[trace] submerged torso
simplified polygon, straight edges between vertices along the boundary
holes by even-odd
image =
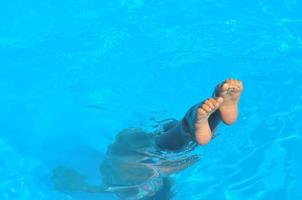
[[[101,166],[101,170],[103,185],[114,191],[123,199],[143,199],[146,197],[153,195],[163,187],[163,179],[171,174],[175,173],[192,165],[199,159],[199,156],[190,154],[196,145],[195,142],[188,142],[182,149],[175,151],[166,151],[157,146],[155,140],[158,135],[164,133],[166,127],[173,126],[174,121],[170,121],[168,126],[162,126],[160,131],[159,129],[153,133],[149,133],[137,128],[129,128],[122,131],[118,134],[113,144],[109,145],[106,155]]]

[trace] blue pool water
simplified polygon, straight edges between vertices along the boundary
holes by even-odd
[[[111,200],[118,199],[112,194],[60,193],[54,189],[51,179],[52,169],[58,165],[66,165],[82,172],[93,183],[100,183],[99,165],[108,145],[112,142],[119,130],[131,126],[143,127],[149,131],[156,121],[171,117],[180,118],[190,106],[209,96],[217,83],[229,77],[243,79],[245,88],[240,106],[240,118],[234,126],[220,126],[218,137],[209,144],[195,151],[203,156],[199,163],[176,175],[173,188],[175,200],[241,200],[262,199],[301,200],[302,170],[301,137],[302,85],[302,0],[259,0],[255,1],[241,0],[191,0],[183,1],[160,0],[156,1],[136,0],[99,1],[95,0],[33,1],[1,1],[0,15],[0,200],[43,199],[47,200],[98,199]]]

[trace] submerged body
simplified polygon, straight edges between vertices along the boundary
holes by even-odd
[[[129,128],[122,131],[118,134],[114,143],[109,146],[106,154],[101,166],[102,181],[105,186],[114,190],[121,199],[131,200],[140,199],[144,199],[148,197],[152,197],[163,189],[167,190],[160,199],[167,199],[169,195],[169,183],[170,185],[169,175],[180,171],[190,166],[199,160],[199,156],[191,154],[197,143],[189,142],[177,151],[167,151],[160,148],[156,143],[156,138],[161,134],[167,131],[167,127],[176,127],[179,121],[173,120],[163,125],[163,132],[148,133],[141,129],[133,128]]]
[[[63,191],[72,191],[79,190],[89,192],[113,192],[118,195],[120,199],[129,200],[165,200],[170,199],[171,193],[170,188],[171,184],[170,175],[189,167],[199,160],[199,156],[192,154],[195,147],[199,145],[205,145],[214,137],[214,133],[221,121],[227,124],[231,124],[236,121],[238,114],[238,103],[243,87],[242,82],[234,79],[228,79],[217,86],[213,93],[212,97],[192,107],[185,115],[181,121],[171,120],[164,122],[157,131],[150,133],[138,128],[131,128],[125,129],[118,134],[113,144],[109,145],[105,156],[100,168],[102,177],[102,186],[93,186],[86,183],[83,177],[71,170],[64,168],[59,168],[54,171],[54,181],[57,189]]]

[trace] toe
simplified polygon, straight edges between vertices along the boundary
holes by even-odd
[[[209,104],[213,106],[211,108],[213,112],[215,110],[221,105],[222,101],[223,103],[223,98],[222,97],[218,97],[216,98],[212,98],[208,100],[212,103]],[[207,105],[209,105],[208,103]]]
[[[229,79],[229,82],[228,82],[230,86],[229,85],[229,89],[232,89],[230,90],[236,91],[238,88],[239,90],[238,86],[239,82],[235,79]]]
[[[202,108],[199,108],[198,110],[198,114],[201,116],[205,115],[206,114],[208,113]]]
[[[218,103],[217,100],[212,98],[211,101],[214,107],[215,110],[219,105],[219,101]]]
[[[215,99],[218,104],[218,106],[225,100],[221,97],[218,97]]]
[[[238,80],[234,80],[233,85],[232,85],[235,91],[236,91],[240,89],[239,86],[239,81]]]
[[[208,105],[211,109],[213,109],[215,108],[214,101],[216,101],[212,98],[209,99],[205,102],[207,106]]]
[[[234,79],[230,78],[226,80],[226,83],[230,83],[228,84],[233,85],[234,81]]]
[[[239,80],[239,87],[242,92],[243,89],[243,85],[242,81]]]
[[[216,102],[217,104],[216,99],[212,98],[211,98],[210,100],[213,106],[215,107]]]
[[[203,104],[201,108],[205,110],[207,112],[211,112],[212,109],[206,104]]]
[[[220,89],[221,89],[222,92],[227,91],[230,87],[230,83],[228,82],[226,82],[222,84]]]
[[[240,92],[241,90],[242,92],[242,86],[243,88],[242,83],[240,80],[237,80],[235,81],[236,91]]]

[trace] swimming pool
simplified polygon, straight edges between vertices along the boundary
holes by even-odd
[[[2,2],[0,18],[0,180],[0,199],[101,199],[112,200],[117,198],[111,194],[86,194],[82,193],[66,194],[54,191],[50,175],[52,169],[59,164],[70,166],[84,173],[91,182],[100,183],[99,165],[106,149],[120,129],[131,126],[143,127],[150,130],[155,121],[171,117],[180,118],[191,105],[209,96],[217,83],[228,77],[243,79],[245,87],[240,106],[241,113],[238,123],[232,127],[220,126],[219,136],[208,145],[197,150],[202,156],[202,160],[196,165],[176,175],[173,190],[175,200],[199,200],[204,199],[217,200],[268,199],[295,200],[302,199],[300,190],[302,183],[301,149],[302,73],[302,2],[297,0],[219,1],[208,0],[166,1],[123,0],[113,1],[71,1],[29,1]]]

